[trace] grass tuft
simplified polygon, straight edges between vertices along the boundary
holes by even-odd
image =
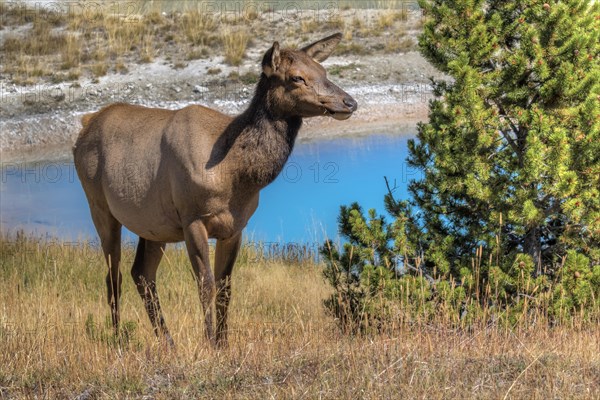
[[[391,11],[387,11],[380,14],[377,20],[376,27],[381,30],[383,30],[392,27],[396,19],[395,17],[395,13],[394,12],[390,10]]]
[[[196,10],[185,13],[180,24],[189,42],[195,45],[204,45],[204,46],[213,44],[216,38],[214,34],[217,27],[217,20],[210,14],[204,14]]]
[[[250,38],[249,33],[244,29],[226,29],[221,36],[224,49],[225,62],[231,65],[236,66],[240,65],[244,57]]]
[[[408,37],[402,38],[392,38],[386,42],[384,49],[384,53],[397,53],[410,51],[414,50],[416,46],[416,42],[412,38]]]

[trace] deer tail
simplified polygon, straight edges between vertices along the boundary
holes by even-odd
[[[82,116],[81,121],[84,131],[88,126],[90,122],[97,113],[90,113]]]

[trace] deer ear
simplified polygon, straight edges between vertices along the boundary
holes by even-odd
[[[316,61],[321,62],[328,58],[338,44],[342,38],[342,34],[338,32],[339,33],[334,34],[302,48],[301,50]]]
[[[273,45],[265,54],[263,58],[262,65],[263,71],[265,75],[270,76],[278,70],[280,65],[281,60],[280,53],[279,44],[276,40]]]

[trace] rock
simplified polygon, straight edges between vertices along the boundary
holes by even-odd
[[[87,388],[87,389],[76,397],[74,398],[77,400],[88,400],[92,398],[92,392],[91,388]]]
[[[59,102],[64,100],[66,96],[64,92],[60,91],[62,92],[51,95],[51,97],[54,101]]]

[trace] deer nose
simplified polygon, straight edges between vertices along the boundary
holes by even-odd
[[[352,97],[348,96],[343,99],[344,106],[345,104],[352,112],[356,111],[357,107],[357,103]]]

